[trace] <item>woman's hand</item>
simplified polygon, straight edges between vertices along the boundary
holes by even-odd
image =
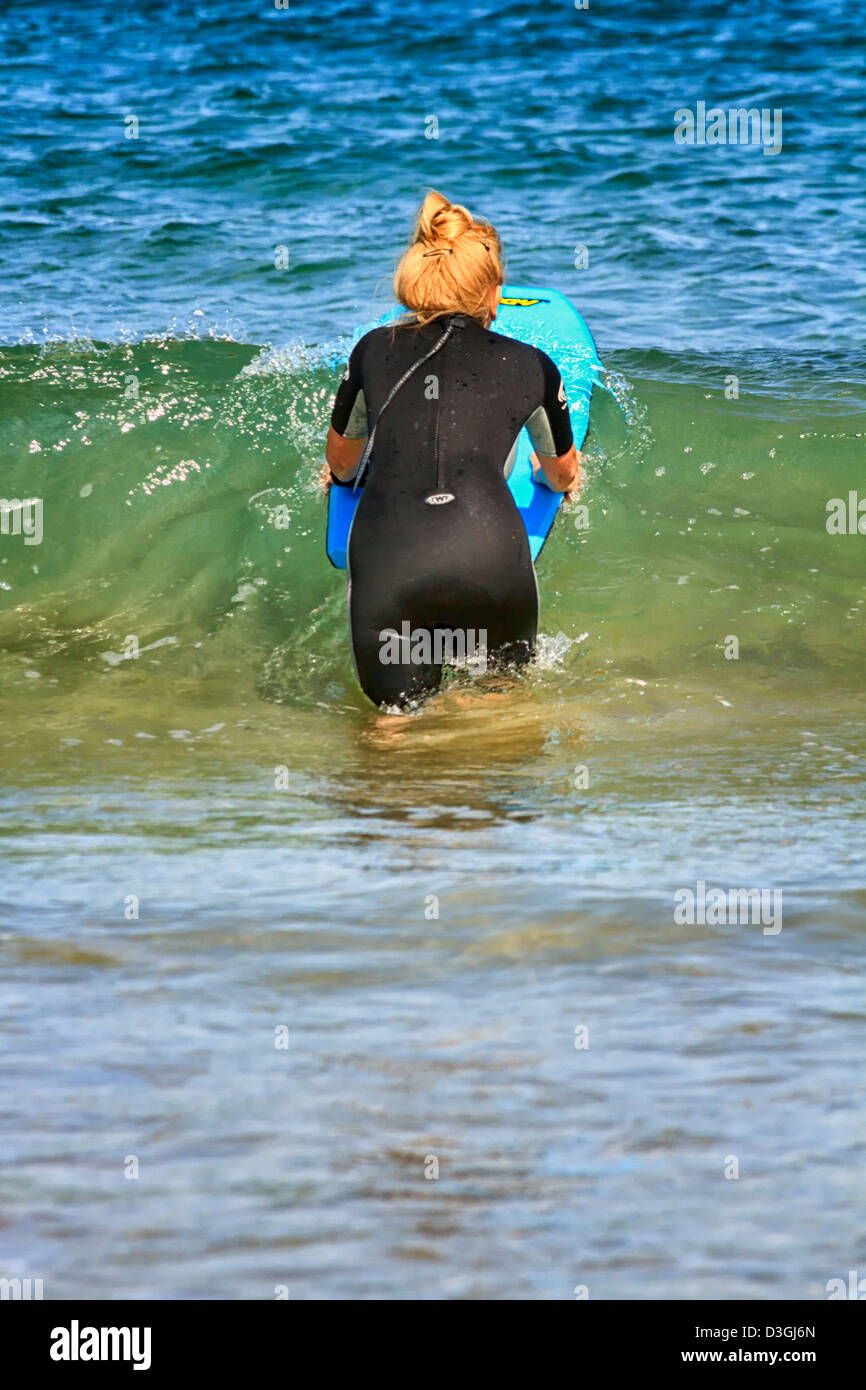
[[[583,455],[578,451],[577,455],[578,463],[578,474],[576,480],[572,485],[564,494],[564,500],[569,503],[574,497],[578,497],[587,480],[586,470],[583,467]]]
[[[583,455],[572,445],[568,452],[560,456],[547,456],[539,455],[534,452],[530,453],[530,461],[536,481],[543,482],[553,491],[563,493],[567,499],[585,484],[586,476],[583,466]]]

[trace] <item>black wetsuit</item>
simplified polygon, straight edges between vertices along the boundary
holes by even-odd
[[[349,616],[353,654],[360,684],[374,704],[401,705],[434,689],[441,678],[441,661],[425,661],[425,644],[399,647],[403,660],[383,656],[387,633],[465,632],[467,653],[484,640],[489,661],[522,661],[533,653],[538,619],[537,585],[525,528],[506,481],[521,428],[527,425],[535,450],[546,455],[564,455],[573,442],[568,409],[559,373],[551,359],[537,349],[488,330],[472,318],[448,314],[422,327],[410,323],[373,329],[356,344],[336,396],[331,425],[342,437],[361,438],[377,427],[348,544]],[[449,326],[453,329],[445,344],[404,383],[378,420],[379,413],[398,380],[434,347]]]

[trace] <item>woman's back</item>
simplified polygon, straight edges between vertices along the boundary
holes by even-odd
[[[565,394],[559,399],[559,375],[550,360],[533,348],[484,328],[474,319],[451,314],[423,326],[377,327],[356,344],[347,378],[340,386],[334,412],[335,428],[348,423],[361,392],[370,422],[375,420],[396,381],[435,345],[446,326],[455,325],[448,342],[398,392],[379,422],[358,513],[359,517],[381,505],[424,505],[426,496],[450,491],[463,503],[512,501],[506,483],[508,458],[522,427],[541,409],[552,415],[550,434],[560,425],[560,449],[555,438],[542,453],[564,452],[570,442]]]

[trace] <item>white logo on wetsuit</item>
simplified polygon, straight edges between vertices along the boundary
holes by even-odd
[[[430,494],[424,501],[429,505],[441,505],[449,503],[456,499],[453,494],[446,492]]]
[[[558,393],[558,398],[563,408],[567,408],[567,400],[564,385],[561,381]]]

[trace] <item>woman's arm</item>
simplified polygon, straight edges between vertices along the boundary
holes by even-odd
[[[331,424],[328,431],[325,454],[326,460],[330,470],[340,482],[348,482],[353,478],[366,442],[366,435],[355,438],[342,436]]]
[[[363,386],[362,359],[366,336],[353,349],[336,394],[326,443],[325,456],[330,472],[326,486],[330,484],[330,474],[340,482],[349,482],[354,475],[366,442],[368,429],[366,404]]]
[[[553,492],[566,493],[580,485],[583,480],[581,465],[582,457],[574,443],[567,400],[560,373],[551,359],[540,350],[536,350],[541,370],[538,391],[541,400],[525,424],[534,450],[530,457],[536,481],[543,481]],[[537,477],[539,470],[543,478]]]

